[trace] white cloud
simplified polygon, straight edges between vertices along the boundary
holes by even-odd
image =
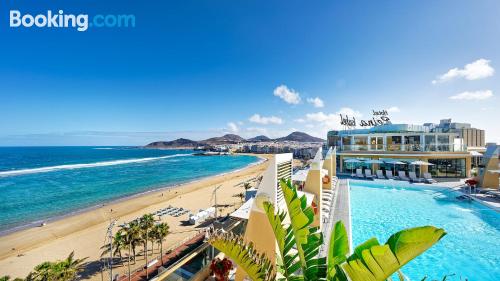
[[[283,120],[281,118],[274,116],[265,117],[258,114],[253,114],[249,119],[250,122],[266,125],[269,124],[282,124],[283,122]]]
[[[306,120],[302,118],[298,118],[298,119],[293,120],[298,123],[302,123],[306,122]]]
[[[313,104],[313,106],[317,108],[321,108],[324,107],[324,102],[318,97],[314,97],[316,98],[309,98],[308,97],[307,102]]]
[[[491,90],[485,90],[483,91],[475,91],[471,92],[469,91],[463,92],[453,96],[448,97],[454,100],[484,100],[493,97],[493,94]]]
[[[456,78],[464,78],[468,80],[476,80],[492,76],[494,73],[494,68],[490,66],[490,60],[480,59],[465,65],[463,69],[455,68],[450,69],[449,71],[444,74],[440,75],[437,79],[432,81],[433,84],[435,84],[452,80]]]
[[[316,127],[319,131],[314,135],[318,135],[319,132],[321,135],[326,136],[327,131],[334,129],[341,129],[340,120],[340,114],[344,115],[348,115],[350,118],[354,117],[358,119],[362,117],[362,115],[360,112],[347,107],[345,107],[334,113],[327,114],[323,112],[319,112],[306,114],[306,120],[312,122],[318,123]]]
[[[292,104],[299,104],[301,100],[300,95],[299,93],[292,89],[290,89],[285,85],[280,85],[274,89],[274,96],[280,97],[282,99],[287,103]]]
[[[232,133],[237,133],[239,130],[238,126],[233,122],[228,122],[227,124],[229,131],[234,132]]]
[[[386,111],[391,112],[400,112],[400,111],[399,107],[395,106],[391,107]]]

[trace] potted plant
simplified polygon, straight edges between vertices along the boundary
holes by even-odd
[[[215,276],[215,280],[220,281],[225,281],[229,280],[229,273],[232,268],[233,270],[233,264],[229,259],[225,258],[223,259],[215,258],[211,263],[210,268],[211,274]]]

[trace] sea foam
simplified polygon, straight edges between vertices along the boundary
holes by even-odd
[[[30,174],[43,173],[61,170],[67,170],[87,168],[99,167],[119,165],[135,163],[139,163],[164,159],[179,157],[192,156],[192,154],[176,154],[172,155],[157,157],[152,157],[133,159],[126,159],[120,160],[106,161],[90,163],[59,165],[46,167],[25,169],[14,170],[8,171],[0,171],[0,177],[7,177],[23,175]]]

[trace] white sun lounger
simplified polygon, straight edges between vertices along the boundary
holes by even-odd
[[[364,176],[361,169],[356,169],[356,177],[359,178],[364,178]]]
[[[430,173],[425,173],[423,174],[424,180],[427,183],[437,183],[437,181],[433,179]]]
[[[392,173],[392,171],[388,170],[387,169],[386,174],[387,179],[395,179],[395,178]]]
[[[414,182],[422,182],[423,179],[417,177],[415,172],[409,172],[409,176],[411,181]]]
[[[365,172],[365,177],[368,179],[374,179],[375,176],[373,175],[372,174],[370,169],[366,169]]]
[[[407,176],[406,178],[406,174],[405,171],[398,171],[398,176],[400,180],[408,181],[410,180]]]
[[[384,174],[383,176],[383,171],[381,170],[377,170],[376,173],[378,179],[385,179]]]

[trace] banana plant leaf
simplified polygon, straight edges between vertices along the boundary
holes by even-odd
[[[317,227],[310,227],[314,220],[314,212],[312,208],[307,205],[307,201],[306,196],[298,197],[297,191],[290,181],[280,180],[280,186],[282,190],[290,219],[290,225],[298,255],[299,260],[303,274],[305,280],[324,280],[326,277],[326,259],[317,257],[320,247],[323,243],[323,238]]]
[[[388,279],[389,277],[410,261],[425,251],[439,241],[447,233],[442,229],[431,226],[424,226],[404,230],[392,235],[384,245],[380,245],[376,238],[371,238],[354,249],[354,254],[348,258],[346,263],[341,265],[352,281],[380,281]]]

